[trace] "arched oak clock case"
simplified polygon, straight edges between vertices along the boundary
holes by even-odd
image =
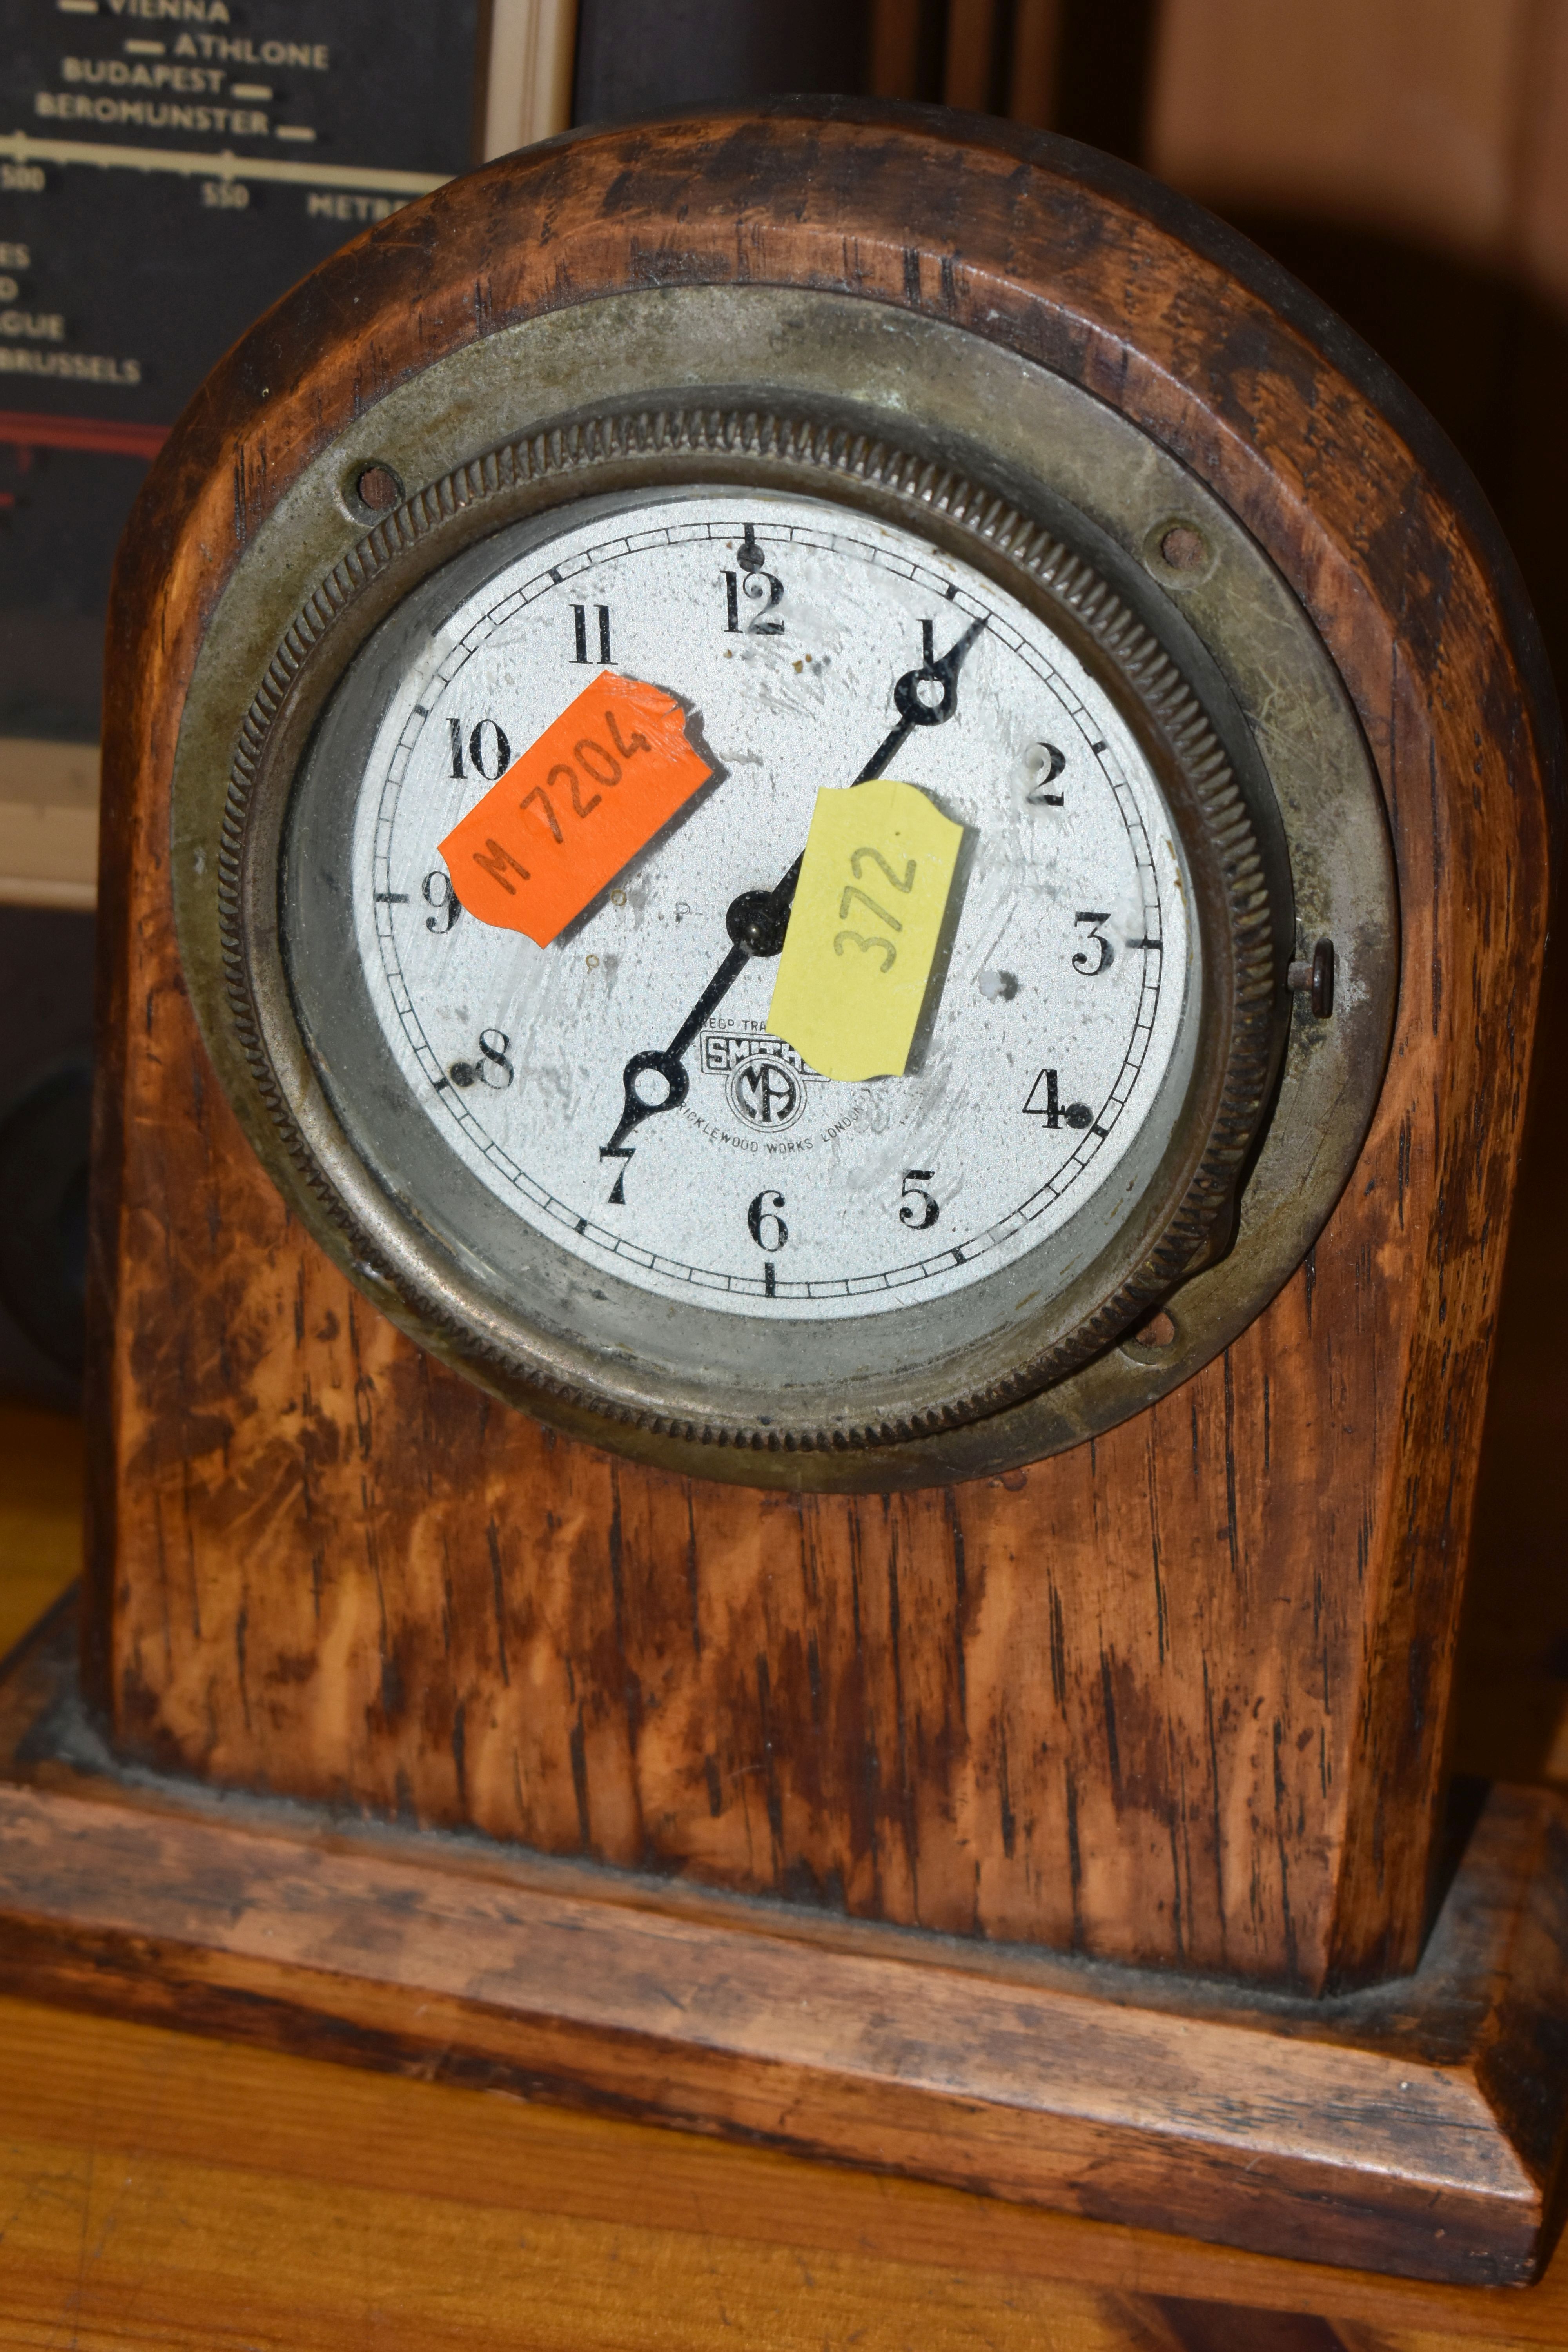
[[[954,117],[800,101],[753,115],[578,134],[493,165],[410,205],[324,263],[223,362],[155,462],[116,571],[105,764],[85,1704],[121,1769],[228,1791],[227,1810],[114,1813],[141,1860],[31,1901],[33,1982],[82,1994],[73,1939],[102,1929],[91,1997],[138,2001],[175,1979],[227,2031],[264,1976],[279,2029],[389,2063],[442,2063],[725,2130],[1277,2249],[1461,2277],[1523,2275],[1537,2258],[1562,2104],[1540,2022],[1561,2000],[1563,1943],[1542,1857],[1563,1829],[1549,1800],[1495,1795],[1436,1918],[1445,1722],[1544,937],[1559,737],[1535,635],[1485,503],[1434,427],[1366,350],[1243,240],[1141,176],[1064,142]],[[727,1432],[594,1380],[425,1279],[359,1180],[362,1115],[310,1060],[267,883],[313,728],[400,602],[499,527],[529,530],[575,463],[584,498],[661,478],[744,491],[769,466],[901,527],[939,477],[984,492],[920,526],[999,583],[1041,531],[1086,564],[1191,685],[1271,871],[1263,1055],[1224,1203],[1091,1335],[1010,1388],[996,1355],[820,1444],[772,1445],[742,1391]],[[5,1799],[66,1853],[92,1792],[65,1782]],[[250,1821],[242,1791],[339,1811]],[[983,517],[1006,507],[1028,528],[987,550]],[[436,1933],[458,1904],[467,1958]],[[1324,941],[1339,984],[1310,985]]]

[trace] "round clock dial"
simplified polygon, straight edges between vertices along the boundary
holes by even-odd
[[[349,919],[377,1027],[417,1118],[510,1215],[582,1266],[701,1313],[813,1322],[880,1316],[967,1291],[1050,1245],[1058,1286],[1090,1262],[1141,1169],[1163,1150],[1184,1099],[1205,1003],[1187,862],[1151,757],[1103,682],[1037,612],[930,538],[810,497],[700,488],[596,509],[554,535],[492,548],[480,583],[459,593],[437,574],[393,660],[378,646],[363,656],[378,716],[335,788],[353,795]],[[709,1002],[751,894],[770,892],[802,854],[819,788],[850,789],[868,772],[910,782],[963,831],[960,863],[906,1069],[857,1083],[822,1076],[769,1024],[777,955],[744,955],[718,1001]],[[681,698],[713,776],[547,946],[478,918],[437,849],[479,798],[598,674],[648,681]],[[842,942],[902,930],[898,872],[862,855]],[[601,719],[576,793],[637,788]],[[698,1010],[680,1070],[626,1067],[679,1036]],[[347,1118],[355,1115],[353,1071],[332,1068],[328,1080]],[[553,825],[576,824],[563,791]]]
[[[1225,1239],[1243,1165],[1262,1122],[1283,1028],[1289,886],[1267,781],[1215,666],[1156,598],[1135,613],[1101,568],[1127,567],[1086,524],[1079,541],[927,459],[798,420],[639,411],[506,448],[413,498],[322,584],[282,644],[243,729],[230,787],[217,899],[226,998],[258,1097],[350,1270],[426,1340],[507,1395],[595,1433],[686,1450],[875,1457],[988,1418],[1097,1358]],[[868,976],[899,967],[897,1029]],[[842,875],[813,861],[844,825]]]

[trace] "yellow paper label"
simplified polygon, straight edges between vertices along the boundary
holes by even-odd
[[[928,988],[963,833],[914,785],[879,778],[851,788],[818,791],[766,1025],[825,1077],[852,1080],[903,1074]]]

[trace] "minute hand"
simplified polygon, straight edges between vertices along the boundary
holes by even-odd
[[[782,950],[805,850],[773,889],[742,892],[727,909],[726,926],[733,944],[667,1046],[640,1052],[628,1058],[623,1072],[623,1113],[609,1143],[601,1149],[601,1158],[630,1158],[626,1139],[644,1120],[678,1108],[685,1100],[689,1082],[684,1058],[690,1045],[753,956],[775,956]],[[934,656],[932,622],[923,622],[924,656],[921,666],[897,679],[893,692],[899,720],[853,780],[856,786],[879,776],[916,728],[944,724],[956,711],[958,677],[965,657],[987,623],[982,616],[939,658]],[[639,1087],[646,1074],[665,1089],[657,1100],[647,1100]],[[611,1200],[623,1200],[622,1179],[618,1177]]]

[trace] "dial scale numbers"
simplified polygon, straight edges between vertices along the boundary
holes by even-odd
[[[360,793],[353,850],[357,942],[376,1014],[416,1100],[489,1190],[573,1255],[663,1296],[737,1310],[844,1317],[948,1294],[1021,1256],[1111,1184],[1168,1077],[1186,1061],[1195,950],[1180,856],[1152,772],[1109,696],[1042,623],[975,572],[903,531],[795,496],[694,492],[642,501],[636,531],[588,522],[518,559],[464,601],[393,688]],[[775,961],[754,956],[690,1048],[686,1101],[639,1126],[612,1160],[626,1058],[671,1037],[728,946],[724,913],[739,892],[768,889],[800,852],[817,787],[849,784],[894,719],[894,683],[980,621],[950,724],[915,727],[889,767],[969,829],[952,929],[906,1076],[850,1085],[819,1079],[764,1031]],[[603,654],[616,670],[674,692],[695,709],[718,775],[547,950],[458,914],[433,846],[563,709]]]

